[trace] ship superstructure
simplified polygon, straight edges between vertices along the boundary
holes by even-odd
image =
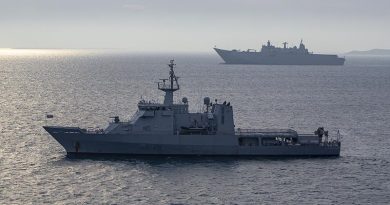
[[[138,104],[138,109],[131,119],[123,121],[116,115],[106,129],[82,129],[78,127],[44,126],[45,130],[64,147],[67,153],[72,156],[95,154],[118,154],[141,155],[210,155],[233,156],[250,156],[254,155],[265,156],[340,156],[340,143],[338,139],[328,139],[328,134],[323,128],[319,128],[315,134],[299,134],[291,129],[235,129],[232,105],[228,102],[218,103],[217,99],[212,103],[209,97],[204,97],[204,112],[190,113],[188,99],[184,97],[181,103],[174,104],[173,93],[180,89],[178,78],[174,72],[175,63],[172,59],[169,65],[169,78],[163,79],[157,84],[157,88],[165,93],[164,103],[153,103],[142,99]]]
[[[299,46],[287,47],[288,43],[286,42],[283,43],[283,47],[277,47],[273,45],[268,41],[266,45],[262,45],[261,50],[257,51],[253,49],[249,49],[245,51],[220,49],[215,47],[214,49],[218,54],[225,62],[227,64],[250,64],[273,65],[344,65],[345,58],[341,58],[336,55],[320,54],[314,54],[307,49],[301,40]]]

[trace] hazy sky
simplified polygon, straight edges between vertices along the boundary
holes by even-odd
[[[79,0],[0,0],[0,47],[9,48],[123,48],[136,51],[210,51],[213,46],[230,49],[234,48],[243,49],[250,48],[259,49],[268,39],[280,46],[282,42],[286,41],[293,45],[298,44],[302,37],[309,50],[316,52],[343,52],[351,50],[362,50],[374,48],[390,48],[390,0],[232,0]]]

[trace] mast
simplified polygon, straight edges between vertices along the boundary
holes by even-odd
[[[284,48],[285,50],[287,47],[288,42],[287,44],[287,42],[283,42]]]
[[[303,39],[301,39],[299,47],[299,49],[305,50],[305,45],[303,43]]]
[[[175,74],[173,69],[176,64],[174,64],[174,60],[170,60],[170,64],[168,64],[169,68],[170,66],[169,79],[159,79],[163,81],[162,82],[158,82],[158,89],[163,91],[165,92],[164,103],[166,105],[172,105],[173,103],[173,92],[179,90],[178,78]],[[169,80],[169,82],[167,85],[166,81]]]

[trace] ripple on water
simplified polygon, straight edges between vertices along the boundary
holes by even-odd
[[[74,204],[272,204],[387,204],[390,200],[389,132],[390,112],[390,60],[375,66],[359,66],[365,60],[356,60],[343,67],[221,65],[217,57],[204,55],[188,56],[182,54],[175,57],[178,65],[177,72],[181,77],[182,90],[177,93],[179,99],[185,96],[191,99],[191,110],[201,106],[203,96],[228,100],[235,108],[235,123],[237,127],[280,127],[291,128],[310,133],[321,124],[334,133],[339,129],[343,137],[341,157],[328,159],[280,159],[178,158],[174,157],[82,160],[65,158],[65,151],[40,127],[45,124],[57,124],[88,127],[97,125],[104,128],[108,116],[117,115],[128,117],[134,112],[140,96],[162,99],[153,82],[166,74],[164,66],[171,56],[155,55],[105,54],[101,53],[89,54],[78,53],[73,55],[17,56],[0,57],[0,158],[0,204],[41,204],[45,203]],[[44,118],[46,113],[54,114],[54,119],[48,120]]]

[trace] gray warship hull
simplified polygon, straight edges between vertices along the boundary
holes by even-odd
[[[139,155],[196,156],[340,156],[340,147],[338,143],[295,145],[282,144],[272,145],[253,144],[249,145],[240,145],[239,141],[240,135],[216,135],[212,136],[204,135],[145,135],[107,134],[101,133],[97,134],[89,133],[84,133],[80,128],[58,127],[45,126],[44,128],[54,139],[60,143],[67,152],[68,156],[88,155]],[[262,138],[258,135],[260,142]]]
[[[298,54],[282,53],[274,54],[270,53],[264,54],[261,52],[244,51],[230,50],[226,50],[217,48],[213,48],[223,60],[227,64],[244,64],[267,65],[344,65],[345,59],[341,58],[336,55],[314,54]]]
[[[198,156],[340,156],[340,145],[339,136],[336,140],[328,139],[328,132],[320,126],[314,134],[299,134],[293,129],[235,129],[233,114],[233,106],[228,102],[218,103],[217,98],[213,104],[209,97],[205,97],[203,112],[189,112],[188,98],[184,97],[181,103],[174,103],[172,93],[180,89],[176,76],[173,69],[175,65],[171,59],[170,66],[169,79],[163,79],[158,84],[158,89],[165,92],[164,103],[157,103],[141,99],[138,104],[138,109],[130,119],[123,121],[118,116],[110,117],[114,120],[104,129],[93,128],[83,129],[78,127],[44,126],[45,130],[57,141],[61,144],[69,155],[77,156],[84,155],[158,155],[162,156],[169,155]],[[47,115],[48,118],[53,118],[53,115]]]

